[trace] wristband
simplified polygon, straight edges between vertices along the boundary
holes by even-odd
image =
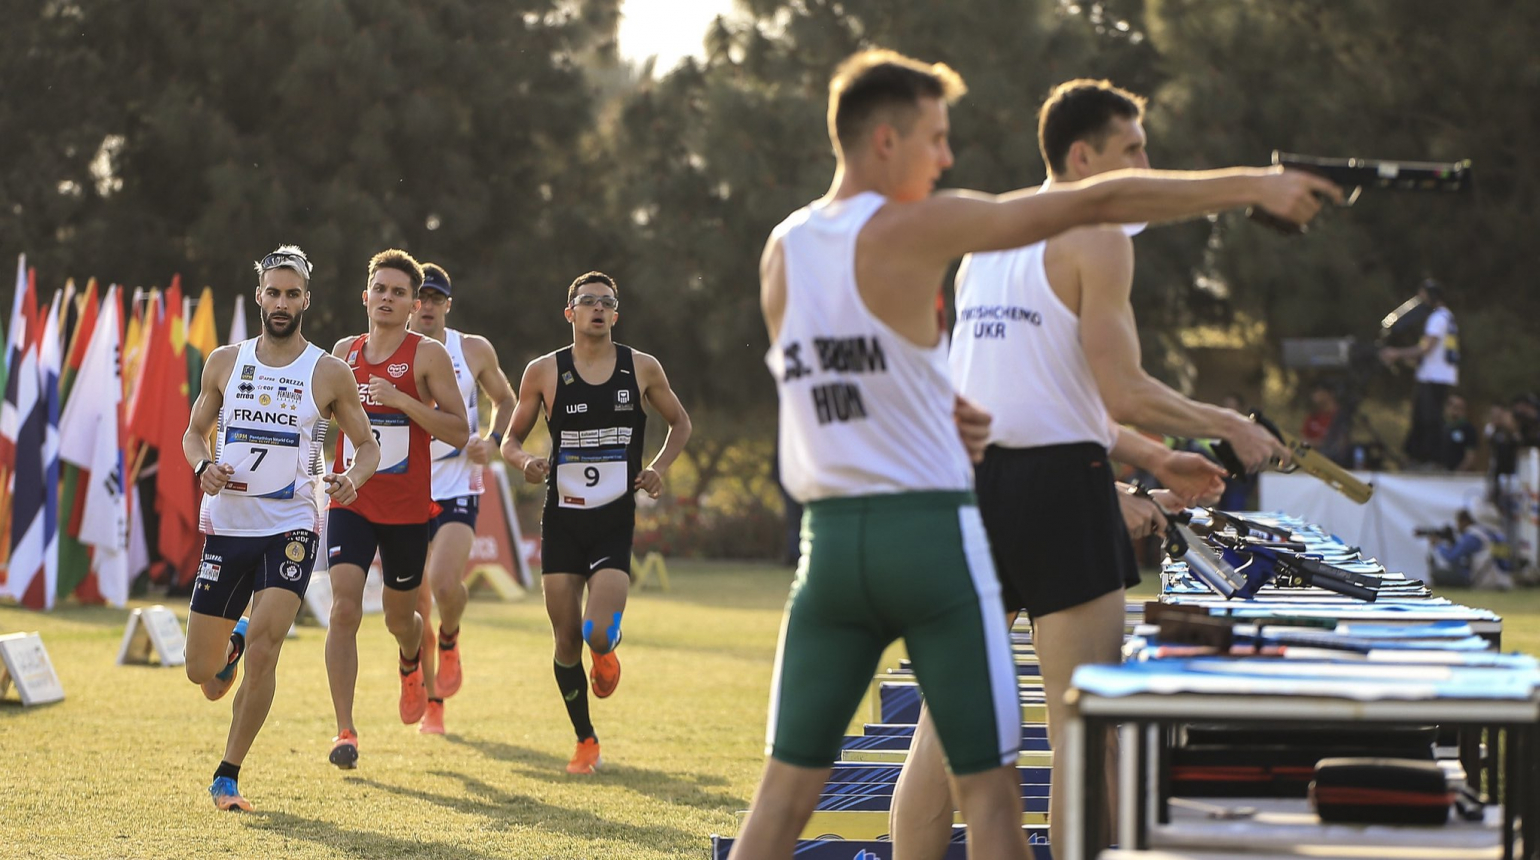
[[[497,431],[493,430],[489,432],[488,437],[492,439],[495,445],[500,446],[503,440],[503,434]]]
[[[213,460],[206,459],[200,459],[194,470],[195,474],[195,478],[201,479],[203,473],[213,464]]]

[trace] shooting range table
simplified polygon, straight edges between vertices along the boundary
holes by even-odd
[[[1535,832],[1540,816],[1536,736],[1540,728],[1540,698],[1536,694],[1537,672],[1499,668],[1323,663],[1209,658],[1083,667],[1075,672],[1064,754],[1079,762],[1064,787],[1067,806],[1082,813],[1063,847],[1067,860],[1095,857],[1102,846],[1096,824],[1112,805],[1100,779],[1087,779],[1106,758],[1106,730],[1124,724],[1119,770],[1123,809],[1118,840],[1123,849],[1190,848],[1286,852],[1302,845],[1361,849],[1381,845],[1389,857],[1399,848],[1429,847],[1481,856],[1540,858]],[[1443,827],[1320,825],[1303,801],[1284,802],[1223,799],[1224,805],[1268,806],[1250,820],[1209,821],[1202,815],[1170,814],[1164,769],[1166,739],[1174,726],[1197,720],[1210,724],[1288,728],[1379,725],[1434,725],[1488,731],[1502,759],[1501,812],[1489,808],[1485,822],[1453,822]],[[1522,854],[1515,853],[1517,838],[1522,838]]]

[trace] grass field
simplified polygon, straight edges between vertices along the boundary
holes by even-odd
[[[562,770],[575,742],[552,680],[549,629],[538,598],[510,604],[475,600],[464,623],[467,681],[449,705],[445,737],[425,737],[397,721],[393,644],[378,615],[367,617],[360,639],[361,663],[357,711],[362,750],[359,770],[341,773],[325,762],[334,728],[322,656],[324,630],[306,625],[284,647],[274,708],[246,763],[240,786],[259,811],[250,815],[216,814],[204,790],[223,750],[230,702],[208,703],[177,669],[114,666],[126,614],[118,609],[68,607],[47,615],[0,607],[0,633],[40,630],[68,696],[63,703],[24,710],[12,700],[0,707],[0,857],[75,858],[540,858],[705,858],[711,832],[735,833],[735,812],[746,808],[762,765],[764,720],[773,651],[790,574],[785,568],[675,562],[670,593],[636,592],[626,614],[625,677],[617,696],[592,705],[608,768],[594,777],[571,777]],[[1450,592],[1451,599],[1504,614],[1506,649],[1540,653],[1540,590],[1508,594]]]

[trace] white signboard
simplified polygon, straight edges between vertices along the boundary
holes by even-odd
[[[24,706],[60,701],[64,698],[64,691],[38,633],[18,633],[0,636],[0,661],[4,661],[0,673],[0,696],[4,695],[11,685],[15,685]]]
[[[185,638],[180,622],[172,610],[160,604],[144,609],[134,609],[129,616],[117,661],[119,665],[134,664],[149,664],[153,656],[163,667],[185,665]]]

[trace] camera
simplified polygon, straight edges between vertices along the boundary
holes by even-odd
[[[1455,529],[1450,525],[1446,524],[1438,527],[1424,526],[1416,527],[1413,531],[1414,536],[1419,537],[1435,537],[1445,542],[1452,543],[1456,541],[1456,534]]]

